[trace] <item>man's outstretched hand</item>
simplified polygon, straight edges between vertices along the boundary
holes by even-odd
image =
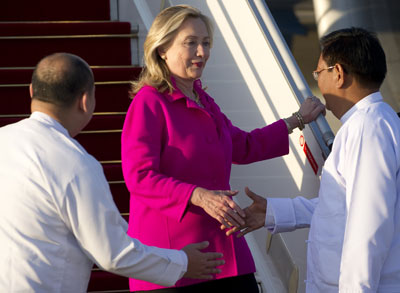
[[[252,199],[253,203],[249,206],[244,209],[246,215],[245,220],[245,224],[240,227],[235,227],[227,231],[225,235],[229,236],[237,231],[241,231],[237,235],[237,237],[241,237],[248,233],[258,229],[264,227],[265,221],[266,212],[267,204],[267,200],[251,191],[247,186],[245,190],[246,195]],[[221,225],[221,230],[228,228],[224,225]]]
[[[215,252],[201,252],[201,250],[206,248],[210,245],[208,241],[203,241],[205,242],[190,244],[181,249],[187,254],[188,259],[188,263],[187,272],[182,276],[186,278],[199,279],[213,279],[213,274],[217,274],[222,271],[216,267],[224,264],[226,262],[222,258],[224,254]]]

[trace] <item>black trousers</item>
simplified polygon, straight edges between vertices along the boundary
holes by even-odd
[[[259,293],[259,289],[254,274],[248,274],[239,276],[209,281],[193,285],[181,287],[161,289],[154,290],[148,291],[134,291],[137,293],[153,293],[151,292],[158,293],[211,293],[215,292],[226,293]]]

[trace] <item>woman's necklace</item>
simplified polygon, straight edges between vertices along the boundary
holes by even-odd
[[[199,106],[203,107],[203,106],[200,100],[198,93],[194,90],[193,89],[194,96],[194,100]]]
[[[200,100],[198,93],[193,89],[192,93],[193,93],[192,95],[188,95],[186,96],[190,98],[189,99],[193,100],[197,105],[203,108],[204,108],[204,107]]]
[[[193,84],[189,86],[189,85],[182,80],[178,78],[177,77],[176,82],[177,86],[184,95],[188,98],[192,100],[199,106],[203,108],[204,108],[203,104],[201,103],[200,98],[197,92],[193,87]]]
[[[188,98],[195,102],[199,107],[204,108],[204,107],[197,92],[193,87],[190,92],[190,90],[184,90],[187,88],[185,87],[180,88],[179,86],[178,86],[183,94]]]

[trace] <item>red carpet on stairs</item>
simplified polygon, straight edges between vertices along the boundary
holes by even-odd
[[[130,44],[130,39],[132,36],[129,23],[109,22],[48,23],[35,23],[31,22],[25,23],[0,23],[0,57],[0,67],[23,66],[35,66],[38,60],[45,56],[58,51],[73,53],[78,55],[84,59],[91,65],[126,65],[131,63]]]
[[[58,21],[65,20],[69,21],[74,20],[110,20],[110,15],[109,9],[110,7],[110,2],[102,0],[70,0],[66,1],[48,0],[0,0],[0,21]]]
[[[92,120],[88,125],[76,138],[87,150],[101,162],[116,204],[125,219],[129,217],[129,193],[123,180],[120,158],[120,143],[121,131],[127,109],[131,101],[128,94],[130,81],[138,76],[141,69],[131,65],[131,38],[136,36],[131,33],[130,23],[110,21],[109,0],[72,0],[64,1],[42,0],[30,1],[0,0],[0,127],[28,117],[30,113],[29,85],[34,67],[41,58],[55,52],[68,52],[80,56],[88,62],[94,73],[96,85],[96,109]],[[95,265],[87,292],[129,292],[127,278],[101,271]]]
[[[140,74],[140,68],[129,67],[125,68],[93,68],[96,85],[96,112],[123,112],[127,110],[131,101],[128,95],[130,86],[129,82]],[[9,98],[0,99],[0,104],[1,114],[20,114],[29,113],[30,109],[29,85],[31,81],[31,76],[34,69],[20,69],[16,68],[10,69],[0,69],[0,96]],[[7,84],[11,86],[2,86]]]

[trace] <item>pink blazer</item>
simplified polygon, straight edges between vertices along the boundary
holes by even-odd
[[[230,190],[229,180],[232,163],[246,164],[288,154],[289,148],[287,127],[282,119],[261,129],[256,129],[248,133],[232,125],[231,121],[222,113],[214,100],[203,91],[199,79],[194,85],[205,108],[200,108],[195,102],[185,97],[178,89],[171,94],[158,92],[155,88],[148,86],[143,87],[134,98],[127,113],[122,134],[122,165],[124,177],[131,196],[130,202],[129,235],[138,239],[145,244],[164,248],[179,249],[188,244],[206,240],[210,242],[207,251],[223,252],[226,263],[221,268],[223,272],[215,278],[225,278],[255,272],[254,261],[244,238],[228,237],[220,229],[220,224],[201,209],[189,204],[191,193],[198,186],[212,190]],[[143,281],[130,279],[130,290],[152,290],[164,287]],[[186,286],[203,281],[182,278],[175,286]]]

